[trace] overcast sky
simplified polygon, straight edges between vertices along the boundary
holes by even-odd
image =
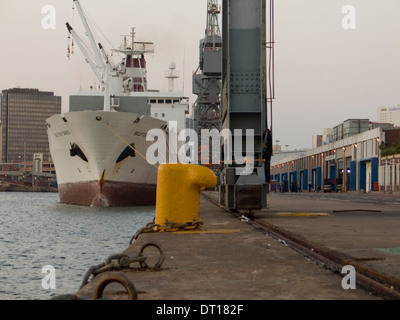
[[[377,121],[377,107],[400,105],[400,0],[275,0],[275,26],[276,56],[275,77],[276,96],[273,115],[273,140],[279,140],[281,145],[289,145],[289,149],[311,148],[312,134],[322,134],[322,130],[336,125],[349,118],[366,118]],[[69,94],[75,94],[80,87],[87,88],[95,82],[95,77],[76,46],[74,55],[68,60],[67,55],[68,35],[65,24],[68,20],[82,35],[83,31],[77,11],[73,15],[72,0],[2,0],[0,6],[0,90],[19,86],[51,91],[63,97],[63,109],[67,107]],[[164,90],[168,88],[164,75],[170,62],[174,61],[181,76],[177,84],[193,105],[195,97],[191,93],[191,75],[198,65],[198,54],[199,40],[204,37],[207,0],[112,0],[81,0],[82,5],[99,28],[116,47],[121,43],[121,34],[128,34],[134,26],[137,40],[155,42],[155,53],[147,56],[150,88]],[[52,5],[56,10],[56,29],[44,30],[41,21],[47,16],[41,12],[45,5]],[[341,13],[345,4],[355,8],[355,29],[343,29],[343,19],[349,24],[348,13]]]

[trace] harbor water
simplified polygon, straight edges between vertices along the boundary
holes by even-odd
[[[62,294],[76,294],[86,273],[91,266],[100,264],[110,256],[121,252],[128,247],[131,237],[142,227],[154,219],[155,207],[129,207],[97,208],[60,204],[58,193],[18,192],[0,192],[0,300],[47,300]],[[46,266],[54,267],[53,271],[55,288],[50,288],[43,279],[50,274]]]

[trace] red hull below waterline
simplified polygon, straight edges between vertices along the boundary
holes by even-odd
[[[86,181],[88,182],[67,183],[58,186],[59,194],[61,203],[63,203],[98,207],[121,206],[153,206],[156,202],[156,184],[146,184],[123,182],[104,181],[101,186],[99,181]]]

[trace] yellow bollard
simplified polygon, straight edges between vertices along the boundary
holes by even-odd
[[[200,205],[200,191],[206,187],[212,188],[216,186],[217,182],[217,178],[209,168],[197,165],[187,164],[179,164],[161,164],[158,169],[155,224],[161,226],[156,228],[160,231],[175,231],[183,226],[190,228],[190,226],[198,227],[199,218],[198,216]]]

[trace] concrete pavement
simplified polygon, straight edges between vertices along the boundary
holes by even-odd
[[[182,232],[173,233],[167,232],[144,233],[123,252],[129,255],[135,255],[138,247],[147,242],[155,241],[161,245],[165,254],[165,260],[160,271],[140,271],[129,269],[118,271],[130,279],[138,292],[138,300],[322,300],[377,300],[382,299],[360,288],[345,290],[342,285],[343,275],[324,268],[290,248],[280,241],[267,235],[215,205],[202,197],[199,217],[204,223],[203,229],[198,233]],[[257,217],[262,220],[288,231],[303,239],[353,257],[357,262],[381,271],[390,276],[400,277],[399,272],[400,255],[396,251],[400,245],[399,218],[395,205],[386,205],[384,209],[379,205],[343,200],[330,200],[311,195],[285,194],[269,194],[268,199],[269,208],[262,211]],[[79,291],[78,295],[90,297],[94,289],[108,274],[104,273],[97,276]],[[111,284],[104,290],[110,299],[126,299],[119,284]],[[217,194],[213,192],[207,192],[207,196],[216,198]],[[324,213],[324,215],[302,214],[301,213]]]

